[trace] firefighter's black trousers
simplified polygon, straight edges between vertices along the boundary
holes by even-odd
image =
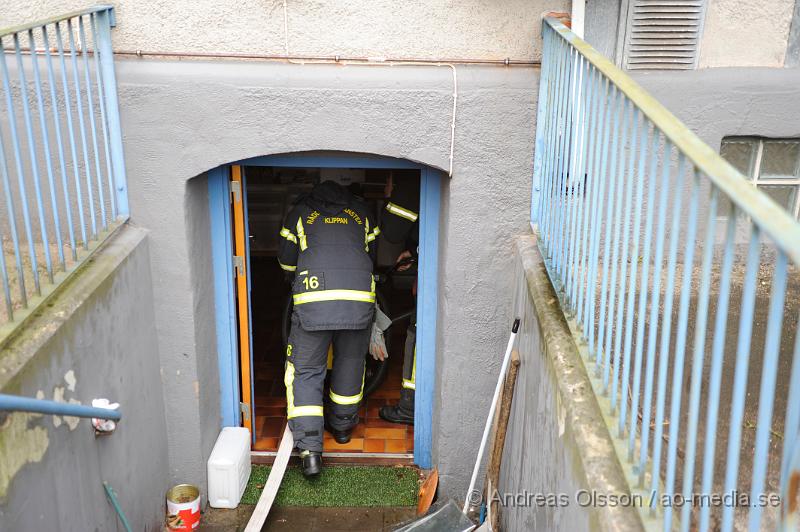
[[[413,318],[414,322],[408,327],[406,337],[403,362],[402,385],[400,399],[398,406],[402,412],[413,417],[415,409],[415,385],[416,363],[416,317]]]
[[[298,319],[293,314],[291,330],[288,341],[286,367],[284,381],[286,386],[288,423],[294,437],[295,446],[299,449],[321,452],[323,447],[324,414],[331,428],[337,430],[347,430],[353,428],[358,422],[357,412],[363,395],[365,360],[370,338],[371,329],[307,331],[303,329]],[[331,372],[330,387],[325,410],[323,412],[323,390],[327,367],[328,347],[333,344],[333,364]]]

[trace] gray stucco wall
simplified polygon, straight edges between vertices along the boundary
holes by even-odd
[[[800,138],[800,69],[766,68],[717,68],[677,72],[635,72],[632,77],[714,150],[719,153],[722,139],[728,136],[761,136],[771,138]],[[707,187],[704,183],[699,208],[699,236],[704,232],[709,204]],[[737,226],[736,239],[741,246],[738,252],[743,254],[750,230],[749,222],[741,220]],[[716,232],[717,243],[722,243],[725,231],[724,224],[718,222]],[[684,220],[687,210],[683,209]]]
[[[501,510],[503,529],[511,530],[588,530],[591,515],[589,511],[574,504],[574,494],[583,487],[582,468],[576,457],[573,431],[567,433],[555,373],[545,354],[545,341],[535,309],[521,257],[515,263],[514,316],[522,319],[516,347],[520,354],[520,366],[517,378],[501,468],[501,474],[497,494],[502,496],[507,493],[554,495],[566,495],[569,506],[534,506],[503,504]]]
[[[514,285],[513,314],[522,320],[516,345],[520,356],[520,366],[514,394],[497,490],[491,496],[501,501],[500,516],[503,530],[641,530],[643,525],[638,510],[633,506],[602,504],[611,497],[624,499],[630,492],[586,370],[550,282],[534,236],[526,235],[511,240],[516,253],[513,275]]]
[[[723,137],[734,135],[746,135],[772,137],[800,137],[800,69],[752,68],[718,68],[693,71],[675,72],[656,72],[634,73],[633,78],[671,111],[705,142],[718,151]]]
[[[168,422],[171,479],[204,484],[207,439],[219,426],[219,396],[216,387],[216,346],[209,334],[208,310],[210,259],[197,251],[207,245],[202,185],[189,180],[220,164],[260,155],[311,150],[364,152],[409,159],[442,169],[448,168],[453,82],[451,68],[430,67],[306,65],[156,61],[119,61],[117,67],[132,219],[150,230],[157,327]],[[437,360],[438,382],[434,421],[434,461],[440,468],[444,495],[463,493],[482,424],[510,315],[512,249],[509,238],[527,229],[538,72],[535,68],[458,67],[458,104],[453,178],[444,180],[440,243],[440,316]]]
[[[55,529],[66,531],[110,531],[123,529],[103,490],[104,480],[114,487],[124,511],[135,530],[161,530],[165,492],[168,487],[166,429],[154,324],[152,282],[147,232],[126,225],[94,256],[91,263],[53,299],[45,314],[34,319],[21,336],[2,348],[0,389],[5,393],[88,404],[95,398],[104,397],[121,404],[123,418],[114,434],[96,437],[89,420],[19,413],[4,416],[0,423],[0,531],[19,532]]]
[[[704,142],[719,154],[722,139],[727,136],[762,136],[770,138],[800,138],[800,70],[777,68],[718,68],[675,72],[657,71],[629,72],[630,76],[670,111]],[[698,235],[704,235],[708,217],[710,180],[702,179],[701,184],[700,201],[698,209]],[[671,209],[673,216],[677,212],[682,220],[679,231],[679,241],[683,241],[683,234],[688,227],[689,181],[684,179],[681,193],[683,198],[680,211]],[[737,243],[747,245],[750,226],[748,220],[740,220],[736,230]],[[668,189],[673,192],[678,166],[677,157],[673,155],[670,168],[672,184]],[[725,233],[725,223],[717,223],[715,231],[717,244],[722,243]],[[656,197],[663,192],[659,168],[656,173]],[[681,258],[686,251],[681,244],[678,253]],[[646,169],[645,181],[649,183],[650,171]],[[737,251],[746,252],[746,245]],[[629,162],[627,149],[625,160]],[[606,236],[601,232],[601,241]],[[699,261],[697,253],[694,260]]]
[[[476,69],[464,81],[478,85],[458,96],[461,107],[457,132],[454,176],[444,183],[440,267],[439,350],[437,354],[438,390],[434,421],[434,463],[438,464],[442,484],[448,494],[464,495],[483,426],[512,316],[509,307],[513,283],[509,273],[513,263],[512,236],[529,229],[530,197],[538,70],[501,71]]]
[[[195,343],[197,347],[198,373],[197,384],[194,390],[194,397],[198,402],[200,425],[200,454],[203,464],[207,461],[218,435],[221,424],[220,403],[220,385],[216,345],[215,318],[214,278],[211,254],[209,203],[207,177],[203,175],[191,180],[187,184],[185,200],[186,210],[187,237],[190,246],[192,290],[193,300],[193,310],[196,322],[195,333]]]

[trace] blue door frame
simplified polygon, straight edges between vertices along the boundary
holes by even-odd
[[[419,169],[421,174],[419,261],[417,311],[417,358],[415,402],[415,463],[422,468],[432,468],[432,419],[435,383],[435,361],[438,290],[438,244],[441,190],[441,171],[406,160],[364,154],[338,153],[299,153],[258,157],[230,163],[246,166],[389,169]],[[230,177],[229,164],[210,170],[208,180],[211,221],[211,240],[215,285],[217,346],[220,382],[222,426],[240,426],[239,400],[239,371],[232,240],[230,206]]]

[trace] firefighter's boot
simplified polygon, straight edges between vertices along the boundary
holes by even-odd
[[[302,462],[302,472],[305,477],[312,477],[316,476],[321,472],[322,466],[322,460],[321,453],[313,451],[303,450],[300,454]]]
[[[407,333],[404,353],[403,376],[402,385],[399,404],[384,406],[379,410],[379,416],[386,421],[394,423],[414,425],[415,400],[416,346],[416,324],[409,326]]]

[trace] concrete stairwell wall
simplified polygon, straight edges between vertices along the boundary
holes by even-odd
[[[514,314],[522,320],[517,342],[521,363],[515,389],[502,463],[499,486],[490,496],[501,502],[501,521],[503,530],[642,530],[642,523],[635,507],[607,503],[613,496],[625,500],[629,490],[583,363],[570,333],[547,273],[533,235],[518,237],[516,244]]]
[[[165,414],[155,327],[148,232],[125,224],[93,256],[76,275],[62,285],[45,310],[36,315],[0,347],[0,392],[73,403],[91,404],[92,399],[104,397],[121,404],[122,420],[113,434],[96,437],[88,419],[22,413],[0,414],[0,532],[52,531],[111,531],[124,529],[104,492],[104,480],[116,490],[120,504],[134,530],[162,530],[164,495],[169,483]]]

